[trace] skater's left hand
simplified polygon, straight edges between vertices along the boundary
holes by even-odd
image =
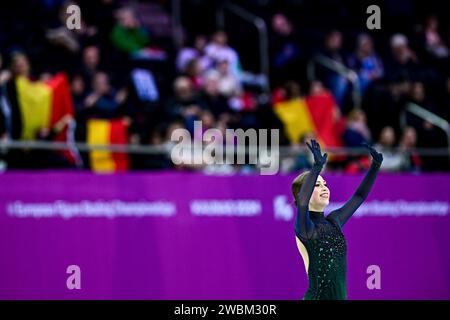
[[[381,164],[383,160],[383,155],[375,150],[373,147],[366,143],[363,143],[362,145],[369,150],[370,153],[374,162],[381,165]]]

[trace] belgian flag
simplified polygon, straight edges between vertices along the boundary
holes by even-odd
[[[13,139],[26,140],[34,140],[38,139],[39,133],[43,128],[53,133],[51,141],[67,142],[70,136],[68,123],[73,120],[74,108],[67,76],[63,73],[59,73],[45,81],[33,81],[24,76],[18,76],[9,83],[7,87],[8,98],[12,110],[12,130],[11,134]],[[76,156],[72,150],[61,151],[70,163],[75,163]]]
[[[304,99],[300,98],[292,99],[278,102],[274,106],[274,111],[283,124],[285,134],[288,139],[291,143],[298,143],[303,135],[308,132],[316,132],[316,128],[310,113],[307,105]]]
[[[89,119],[87,123],[87,143],[93,145],[109,145],[113,144],[118,145],[124,145],[128,143],[128,122],[124,119],[114,119],[110,120],[102,119]],[[92,150],[89,155],[91,169],[96,172],[106,173],[110,172],[125,171],[129,169],[129,158],[127,153],[106,151],[102,150]]]
[[[274,111],[283,124],[284,129],[286,136],[291,143],[298,143],[303,135],[309,132],[313,132],[317,137],[323,147],[333,147],[342,146],[341,137],[343,119],[339,119],[337,115],[337,106],[332,95],[328,92],[324,92],[319,94],[309,96],[305,98],[298,98],[287,100],[283,100],[275,102],[274,107]]]

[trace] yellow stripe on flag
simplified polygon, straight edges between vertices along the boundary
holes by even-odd
[[[302,135],[308,132],[316,132],[315,127],[307,106],[304,99],[293,99],[291,100],[285,101],[277,103],[274,107],[274,111],[275,113],[283,123],[285,133],[290,142],[293,143],[299,142]]]
[[[41,129],[49,127],[51,106],[52,104],[52,89],[42,82],[38,81],[34,82],[25,77],[21,76],[16,79],[17,96],[20,107],[22,120],[22,134],[21,138],[24,140],[34,140]]]
[[[88,144],[93,144],[110,145],[110,137],[111,127],[110,122],[106,120],[94,119],[89,119],[87,125],[87,140]],[[114,172],[116,167],[111,151],[95,150],[90,152],[90,161],[92,170],[96,172]]]

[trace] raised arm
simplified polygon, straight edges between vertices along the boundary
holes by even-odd
[[[297,214],[295,224],[295,231],[297,236],[301,238],[308,238],[311,233],[313,226],[309,216],[309,204],[311,196],[314,190],[315,185],[318,177],[327,159],[327,154],[322,155],[321,153],[320,146],[315,140],[311,140],[311,145],[306,143],[308,147],[311,151],[313,153],[315,162],[300,190],[297,200]]]
[[[351,198],[346,202],[344,206],[330,213],[330,217],[334,218],[340,225],[342,227],[354,213],[367,197],[375,181],[380,167],[383,160],[382,154],[377,152],[374,148],[366,144],[363,145],[369,150],[372,157],[372,161],[369,169],[364,178]]]

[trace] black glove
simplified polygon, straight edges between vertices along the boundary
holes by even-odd
[[[312,139],[311,141],[311,145],[307,143],[306,144],[312,153],[314,157],[315,164],[317,164],[321,166],[324,166],[327,160],[327,153],[326,153],[322,155],[321,152],[320,146],[317,142],[316,140]]]
[[[381,164],[383,160],[383,155],[375,150],[373,147],[366,143],[363,143],[362,145],[369,150],[370,153],[374,162],[380,165],[382,165]]]

